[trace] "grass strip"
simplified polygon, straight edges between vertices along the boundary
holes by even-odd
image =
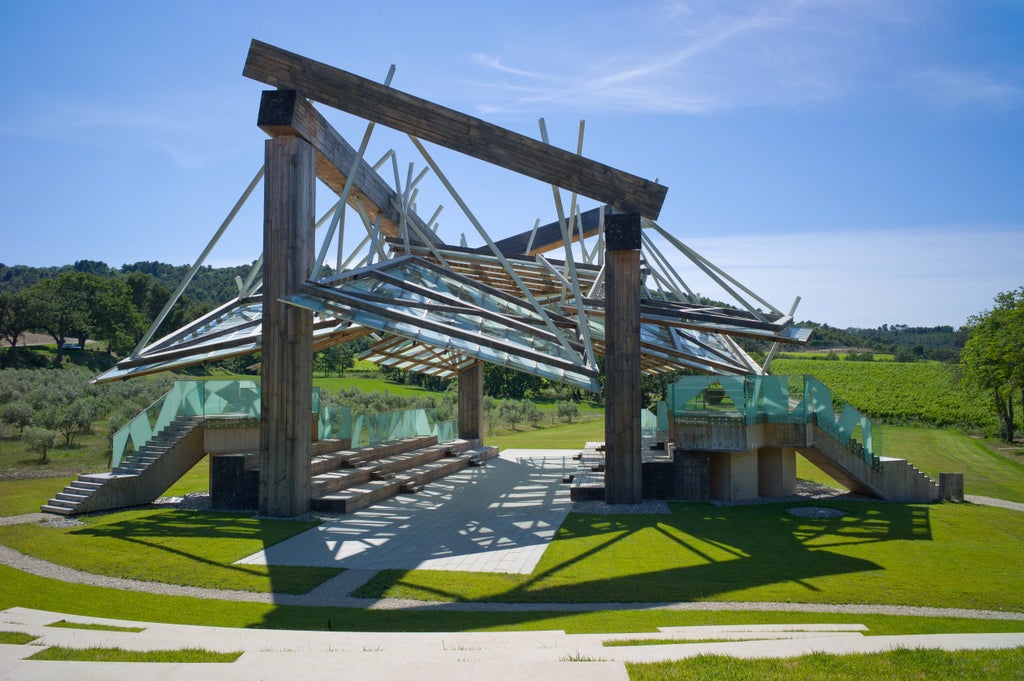
[[[0,644],[7,645],[22,645],[28,643],[37,639],[38,637],[28,634],[20,632],[0,631]]]
[[[25,573],[0,564],[0,610],[18,606],[82,616],[134,621],[221,627],[300,630],[436,632],[564,630],[568,633],[655,633],[659,627],[770,624],[796,625],[817,623],[862,624],[874,635],[1023,632],[1023,620],[995,620],[960,618],[765,611],[606,610],[580,613],[541,611],[513,612],[454,612],[419,608],[411,610],[369,610],[333,607],[305,607],[177,597],[70,584]]]
[[[242,651],[224,652],[211,651],[198,648],[186,648],[171,650],[160,650],[140,651],[117,648],[94,647],[86,648],[72,648],[53,646],[44,649],[25,659],[34,660],[53,661],[143,663],[232,663],[242,655]]]
[[[602,641],[602,647],[626,647],[660,645],[697,644],[744,642],[770,640],[762,637],[741,637],[737,638],[713,638],[691,639],[684,638],[662,639],[611,639]]]
[[[629,663],[627,668],[631,681],[846,681],[862,681],[866,679],[885,679],[889,681],[917,681],[921,679],[942,679],[946,681],[1018,681],[1024,666],[1024,648],[1000,650],[973,650],[949,651],[926,649],[900,649],[882,653],[841,655],[816,653],[795,658],[745,659],[713,655],[702,655],[684,660],[654,663]]]
[[[133,633],[137,633],[145,631],[144,627],[127,627],[99,624],[70,622],[66,620],[61,620],[48,624],[47,627],[103,631]]]

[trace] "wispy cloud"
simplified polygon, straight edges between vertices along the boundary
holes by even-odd
[[[951,57],[928,35],[932,23],[952,22],[929,3],[865,0],[838,3],[819,0],[793,0],[770,3],[740,0],[733,2],[674,2],[631,5],[629,9],[595,19],[586,33],[555,38],[546,34],[535,36],[532,43],[507,54],[474,55],[475,64],[503,77],[478,90],[479,107],[492,113],[564,109],[592,111],[704,113],[746,107],[798,107],[835,100],[890,85],[902,92],[963,103],[1017,102],[1021,88],[978,70],[935,67]]]

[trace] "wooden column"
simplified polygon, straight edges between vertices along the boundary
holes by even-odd
[[[462,439],[483,441],[483,362],[477,362],[474,366],[458,374],[458,437]]]
[[[297,290],[308,279],[314,260],[315,182],[316,151],[302,138],[287,136],[266,141],[265,153],[264,258],[262,342],[259,511],[262,515],[286,517],[302,514],[310,509],[310,473],[312,394],[312,357],[313,323],[312,312],[281,303],[279,299]]]
[[[608,215],[605,221],[606,256],[605,303],[606,307],[605,372],[606,427],[605,432],[605,497],[607,503],[639,503],[642,497],[641,423],[640,320],[640,265],[641,217],[639,213]]]

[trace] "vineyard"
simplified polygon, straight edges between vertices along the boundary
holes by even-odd
[[[983,395],[967,390],[961,385],[958,366],[936,362],[914,362],[910,363],[825,361],[788,359],[773,362],[773,374],[812,374],[836,395],[873,419],[890,424],[926,424],[940,426],[954,426],[970,430],[993,431],[997,426],[994,412]]]

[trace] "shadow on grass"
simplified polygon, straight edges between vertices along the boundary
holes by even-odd
[[[147,514],[118,517],[108,521],[98,518],[94,524],[68,532],[73,536],[102,538],[137,547],[140,559],[152,560],[161,554],[225,571],[246,575],[258,574],[265,570],[270,582],[270,591],[277,593],[303,593],[342,571],[335,568],[307,568],[291,566],[276,567],[232,564],[237,560],[262,548],[268,547],[315,526],[315,522],[255,518],[250,514],[177,510],[163,511],[159,510]],[[253,544],[239,553],[239,544],[230,544],[230,540],[252,540]]]
[[[856,503],[840,505],[845,516],[827,519],[799,518],[788,513],[789,505],[718,508],[703,504],[676,504],[671,515],[569,515],[538,568],[528,577],[507,576],[504,585],[498,577],[480,577],[467,573],[451,573],[452,579],[437,578],[422,571],[383,570],[358,593],[365,597],[380,597],[401,586],[419,591],[423,597],[447,600],[547,603],[656,603],[715,599],[758,587],[792,584],[809,594],[820,591],[813,581],[818,578],[883,570],[873,559],[842,554],[842,549],[898,541],[931,541],[932,535],[928,508],[888,504]]]

